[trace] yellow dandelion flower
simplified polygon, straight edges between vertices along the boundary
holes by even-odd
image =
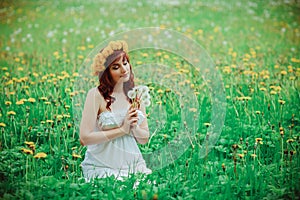
[[[49,99],[46,97],[40,97],[40,100],[47,101]]]
[[[47,123],[53,123],[55,121],[51,120],[46,120]]]
[[[164,55],[165,60],[166,59],[169,59],[169,55]]]
[[[289,80],[295,80],[297,78],[295,76],[291,76],[290,75]]]
[[[295,58],[291,58],[291,62],[300,63],[300,59]]]
[[[169,92],[171,92],[171,90],[172,89],[168,88],[164,91]]]
[[[57,57],[58,55],[59,57],[59,52],[57,51],[56,50],[53,54],[53,56]]]
[[[197,109],[195,108],[189,108],[189,111],[193,112],[197,112]]]
[[[277,92],[273,90],[271,91],[270,92],[271,95],[276,95],[277,93]]]
[[[10,111],[6,113],[8,114],[6,115],[16,115],[16,112],[12,111]]]
[[[282,105],[286,104],[285,103],[285,102],[286,101],[282,100],[277,101]]]
[[[89,49],[93,49],[94,47],[95,46],[91,44],[89,45],[88,46]]]
[[[255,154],[251,154],[251,157],[256,158],[258,156]]]
[[[70,105],[65,105],[64,107],[67,109],[71,108],[70,107]]]
[[[224,73],[230,74],[232,72],[230,68],[224,68],[223,70],[223,74]]]
[[[262,112],[258,111],[255,111],[256,114],[260,114]]]
[[[290,143],[294,142],[294,139],[289,139],[285,142]]]
[[[157,52],[156,55],[157,56],[161,56],[163,54],[161,52]]]
[[[68,94],[72,97],[75,96],[76,93],[75,92],[71,92]]]
[[[204,126],[208,127],[211,126],[211,123],[204,123]]]
[[[78,77],[79,75],[80,74],[76,72],[74,73],[73,74],[74,77]]]
[[[44,104],[49,105],[52,103],[48,101],[47,101],[45,102],[44,103]]]
[[[37,153],[34,157],[34,158],[39,159],[46,158],[47,156],[47,154],[43,152],[39,152],[41,153]]]
[[[3,67],[2,69],[3,71],[7,71],[9,69],[7,67]]]
[[[19,71],[23,71],[25,69],[22,67],[18,67],[17,70]]]
[[[12,85],[13,84],[13,80],[10,80],[5,83],[7,85]]]
[[[267,91],[267,89],[263,87],[259,89],[261,90],[259,91]]]
[[[10,101],[5,101],[5,105],[11,105],[13,103]]]
[[[142,63],[142,61],[137,61],[136,63],[137,65],[141,65]]]
[[[243,98],[245,99],[243,100],[248,100],[246,101],[253,99],[251,97],[247,96]]]
[[[37,101],[33,98],[29,98],[27,101],[33,103]]]
[[[162,93],[165,92],[161,89],[158,89],[157,92],[158,93]]]
[[[277,91],[281,91],[281,87],[280,86],[276,86],[275,89]]]
[[[32,156],[33,152],[33,151],[29,149],[23,148],[22,147],[21,151],[26,154],[31,154]]]
[[[147,53],[143,53],[142,56],[144,57],[148,57],[148,54]]]
[[[81,158],[82,158],[82,156],[74,153],[73,152],[72,157],[76,159]]]
[[[244,154],[238,154],[238,155],[241,159],[244,158]]]
[[[61,120],[63,117],[63,115],[58,115],[55,117],[59,120]]]
[[[283,69],[280,73],[282,74],[280,75],[287,75],[287,72],[284,70]]]
[[[257,138],[254,140],[258,143],[262,141],[264,139],[260,138]]]
[[[29,145],[27,146],[34,145],[34,142],[30,141],[25,141],[24,144]]]
[[[2,122],[0,122],[0,127],[6,127],[6,124]]]
[[[269,79],[271,77],[269,75],[265,75],[264,74],[263,79]]]
[[[24,100],[20,100],[16,102],[16,105],[20,105],[24,104]]]
[[[63,117],[68,118],[70,118],[70,115],[68,114],[63,114]]]
[[[15,60],[15,62],[20,62],[20,58],[16,57]]]

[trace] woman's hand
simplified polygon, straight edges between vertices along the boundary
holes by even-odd
[[[127,113],[124,120],[123,124],[120,128],[124,133],[129,134],[131,128],[135,128],[137,126],[138,118],[138,114],[136,109],[131,107],[130,108]]]

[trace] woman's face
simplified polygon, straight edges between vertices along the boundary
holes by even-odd
[[[121,56],[121,58],[113,63],[110,67],[110,73],[112,78],[114,82],[114,83],[123,82],[123,83],[128,81],[130,77],[130,65],[125,56]]]

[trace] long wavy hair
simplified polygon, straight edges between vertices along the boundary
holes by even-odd
[[[127,53],[121,50],[116,50],[107,58],[105,64],[104,64],[106,68],[103,72],[99,73],[99,84],[98,89],[101,94],[104,98],[107,103],[106,108],[107,110],[111,110],[110,108],[111,104],[115,101],[115,98],[111,96],[112,93],[116,83],[114,83],[113,79],[112,79],[110,71],[110,66],[115,62],[122,58],[124,63],[125,59],[126,59],[130,66],[130,76],[128,81],[123,83],[123,91],[126,96],[129,103],[131,104],[132,100],[128,98],[127,94],[129,90],[133,88],[134,86],[134,76],[132,71],[132,67],[130,63],[129,57]]]

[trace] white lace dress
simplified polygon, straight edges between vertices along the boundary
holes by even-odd
[[[87,181],[89,181],[93,178],[102,178],[114,175],[118,179],[122,179],[122,177],[126,176],[130,173],[135,173],[139,172],[147,174],[151,173],[151,170],[146,167],[146,164],[137,145],[136,141],[133,135],[132,134],[126,135],[104,143],[92,145],[88,145],[84,160],[81,164],[84,176]],[[127,110],[116,113],[107,111],[103,112],[98,116],[97,123],[97,127],[95,127],[95,131],[106,130],[120,126],[124,119],[126,114]],[[138,124],[141,124],[145,117],[142,112],[138,110]]]

